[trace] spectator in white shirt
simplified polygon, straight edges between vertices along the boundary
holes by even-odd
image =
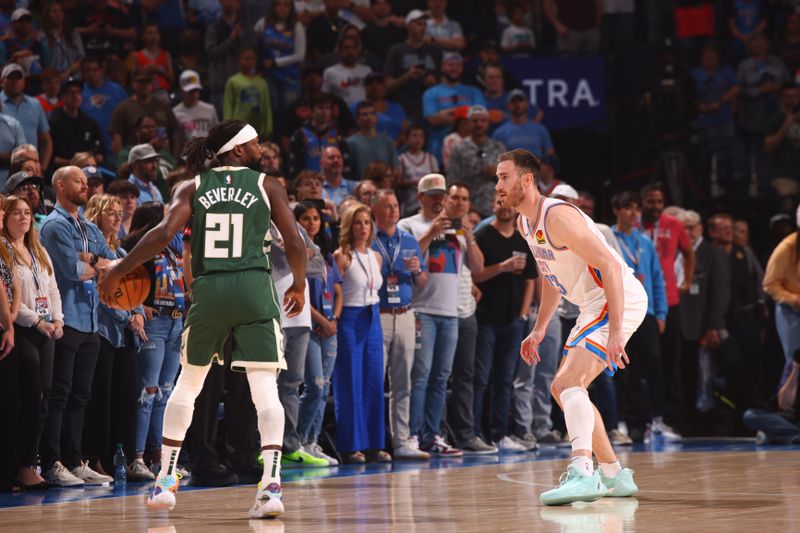
[[[338,43],[337,51],[339,56],[340,62],[323,70],[323,91],[341,98],[350,106],[365,99],[366,95],[364,83],[366,76],[371,72],[370,68],[357,62],[361,49],[360,39],[350,36],[344,36]]]
[[[199,74],[193,70],[186,70],[181,73],[179,80],[183,101],[173,108],[173,112],[184,131],[186,139],[198,136],[207,136],[209,131],[220,122],[216,110],[212,104],[200,101],[200,94],[202,87]]]

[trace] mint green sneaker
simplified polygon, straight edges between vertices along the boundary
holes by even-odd
[[[330,465],[327,460],[315,457],[307,453],[301,449],[291,453],[283,453],[281,463],[283,467],[326,467]]]
[[[558,486],[541,494],[540,499],[541,503],[545,505],[563,505],[578,501],[587,502],[593,502],[605,496],[608,492],[600,477],[599,468],[590,476],[583,474],[577,465],[571,464],[567,467],[567,472],[560,477]]]
[[[634,470],[627,468],[622,469],[618,475],[612,478],[606,477],[598,467],[602,482],[608,490],[607,497],[631,497],[636,495],[639,489],[633,479]]]

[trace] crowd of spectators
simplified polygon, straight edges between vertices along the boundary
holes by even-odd
[[[309,254],[307,304],[301,316],[282,320],[287,368],[278,379],[286,419],[282,461],[289,467],[525,452],[565,443],[565,427],[548,391],[578,309],[564,300],[540,347],[541,364],[528,368],[518,358],[518,345],[535,321],[542,283],[534,259],[516,228],[517,213],[494,198],[497,157],[508,150],[527,149],[542,160],[537,183],[542,194],[575,204],[600,223],[601,231],[646,287],[650,303],[646,320],[627,346],[633,365],[613,378],[603,375],[590,389],[615,445],[699,435],[750,435],[757,430],[759,442],[798,442],[797,386],[800,363],[800,284],[797,201],[800,194],[800,9],[794,1],[472,0],[173,0],[130,2],[115,0],[0,1],[0,232],[0,332],[0,491],[108,483],[117,445],[127,454],[129,481],[151,481],[159,467],[163,412],[179,371],[182,320],[191,303],[190,230],[146,264],[153,286],[144,304],[128,312],[108,308],[97,297],[97,275],[108,262],[120,257],[161,220],[175,183],[189,178],[182,157],[188,139],[206,134],[223,119],[240,119],[256,127],[262,142],[261,170],[286,187]],[[254,482],[260,477],[255,417],[244,376],[215,364],[198,402],[180,468],[199,486]],[[575,56],[600,57],[605,65],[607,122],[577,131],[548,128],[557,109],[543,109],[505,66],[506,58],[546,57],[568,61]],[[279,231],[273,228],[270,256],[278,293],[291,283]]]

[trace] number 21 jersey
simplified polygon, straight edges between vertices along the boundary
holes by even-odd
[[[263,270],[269,272],[271,268],[268,255],[271,242],[270,227],[271,213],[269,199],[263,187],[265,175],[245,167],[218,167],[205,171],[195,178],[196,190],[193,203],[193,217],[191,234],[192,270],[194,278],[213,273],[250,270]]]

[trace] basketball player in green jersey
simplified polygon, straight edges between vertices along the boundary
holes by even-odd
[[[179,476],[174,473],[178,454],[192,417],[194,405],[213,360],[221,363],[223,343],[230,333],[234,336],[236,349],[232,354],[232,368],[246,371],[257,414],[264,462],[264,474],[259,484],[255,503],[249,513],[251,518],[275,517],[283,512],[280,470],[284,415],[277,391],[277,372],[284,368],[280,315],[268,257],[270,219],[274,220],[283,237],[295,283],[285,292],[283,303],[289,317],[299,314],[304,304],[306,253],[284,190],[277,181],[251,168],[258,168],[260,157],[257,132],[251,126],[241,121],[227,120],[212,129],[207,138],[192,138],[187,147],[187,165],[197,176],[178,187],[163,221],[144,236],[128,255],[107,268],[100,283],[100,291],[111,292],[123,276],[152,257],[166,246],[177,232],[192,219],[191,258],[193,304],[190,309],[183,334],[181,354],[182,371],[167,404],[163,427],[162,467],[148,501],[148,506],[172,509],[175,505]],[[202,170],[209,159],[216,159],[216,166],[208,170]]]

